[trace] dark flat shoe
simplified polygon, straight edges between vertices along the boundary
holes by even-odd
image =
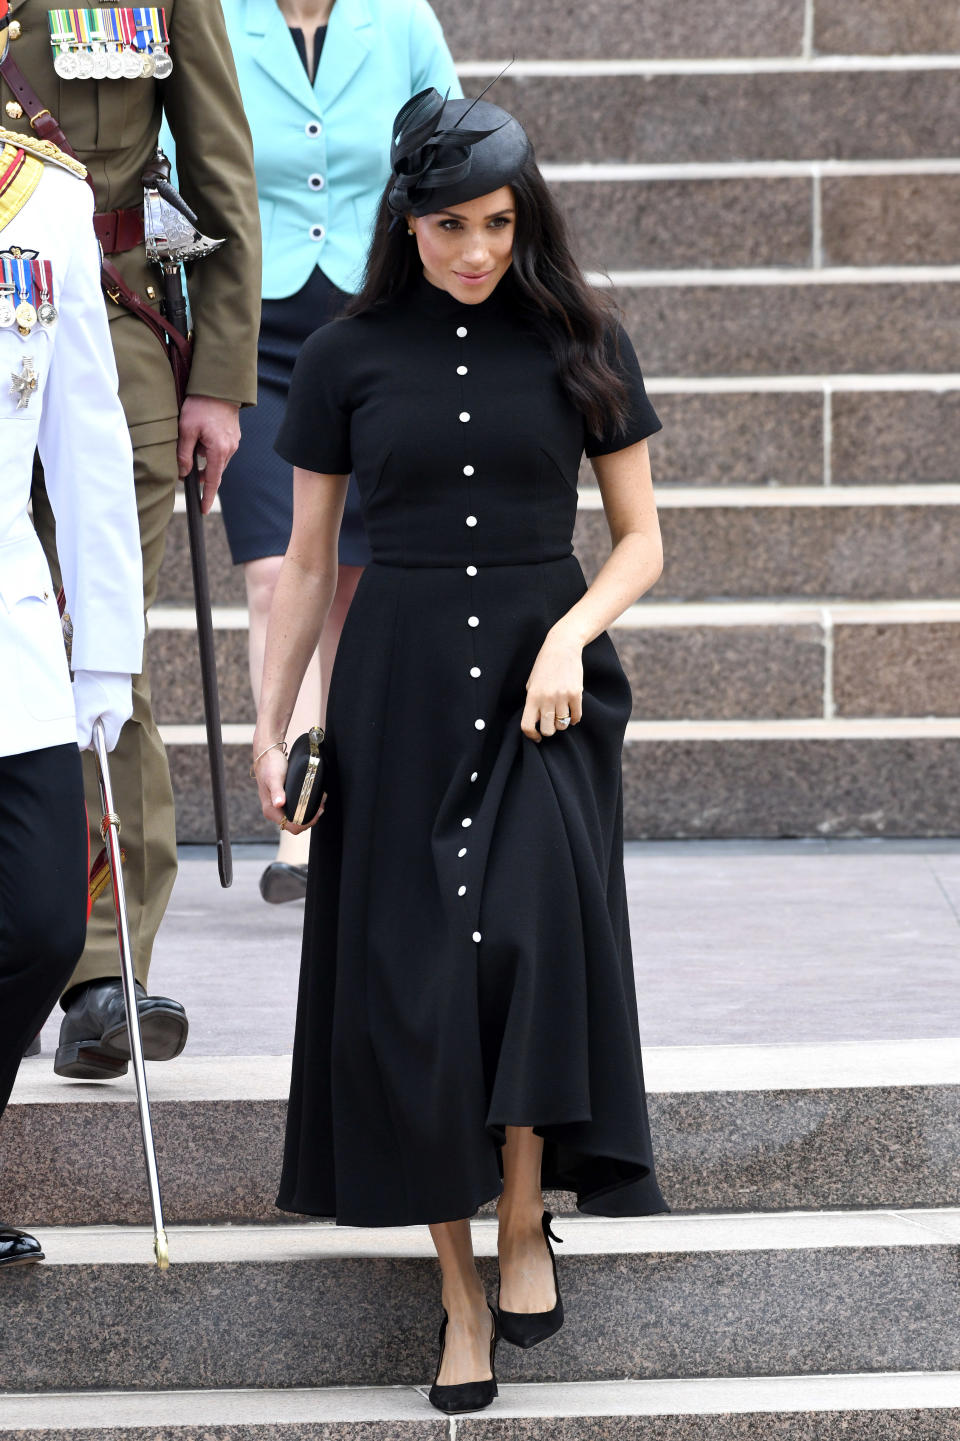
[[[77,1079],[112,1079],[126,1074],[130,1052],[122,984],[119,979],[110,978],[88,984],[69,1001],[62,1023],[54,1068],[57,1075]],[[149,997],[138,981],[135,987],[145,1060],[157,1061],[173,1059],[184,1050],[190,1026],[185,1011],[179,1002],[163,997]]]
[[[263,900],[272,904],[278,904],[305,899],[308,867],[304,865],[292,865],[280,862],[274,862],[267,866],[260,878],[259,887]]]
[[[542,1218],[542,1229],[552,1265],[557,1300],[551,1310],[537,1313],[515,1313],[506,1311],[499,1307],[499,1291],[498,1296],[498,1314],[501,1334],[504,1340],[523,1349],[528,1349],[555,1335],[563,1325],[564,1314],[557,1274],[556,1260],[551,1244],[551,1239],[561,1244],[561,1239],[552,1232],[551,1225],[553,1215],[545,1211]]]
[[[491,1378],[454,1385],[438,1385],[435,1379],[427,1397],[435,1408],[448,1415],[477,1411],[487,1408],[498,1395],[495,1367],[495,1351],[499,1336],[498,1320],[494,1308],[490,1308],[493,1324],[490,1349],[490,1360]],[[436,1373],[438,1377],[443,1361],[448,1318],[445,1311],[439,1334],[439,1356]]]
[[[0,1221],[0,1267],[35,1263],[44,1260],[44,1254],[38,1241],[34,1237],[19,1229]]]

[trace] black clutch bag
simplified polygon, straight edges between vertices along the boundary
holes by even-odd
[[[289,822],[299,825],[309,824],[318,813],[325,790],[326,759],[324,748],[324,731],[317,725],[295,741],[290,751],[285,785],[286,799],[283,810]]]

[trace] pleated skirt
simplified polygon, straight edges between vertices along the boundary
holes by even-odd
[[[440,1222],[467,1217],[501,1190],[501,1149],[507,1125],[531,1126],[544,1138],[543,1185],[576,1192],[579,1209],[595,1215],[626,1216],[667,1210],[656,1180],[645,1096],[622,855],[621,746],[631,707],[630,687],[607,635],[586,647],[583,722],[537,745],[519,730],[526,679],[546,632],[586,588],[578,562],[572,557],[537,565],[482,566],[471,593],[484,619],[477,680],[451,642],[450,616],[467,612],[464,568],[368,566],[346,621],[331,685],[327,730],[332,769],[329,802],[312,838],[290,1103],[279,1207],[368,1226]]]

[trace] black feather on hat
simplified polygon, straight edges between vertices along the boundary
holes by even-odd
[[[495,191],[515,179],[532,148],[521,124],[505,110],[482,100],[448,100],[432,87],[417,94],[402,107],[394,122],[391,156],[392,177],[387,202],[394,215],[422,216]],[[469,115],[477,128],[466,129],[460,124]]]

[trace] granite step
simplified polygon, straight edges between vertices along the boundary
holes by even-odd
[[[599,178],[617,167],[596,166],[597,175],[580,176],[581,166],[557,167],[550,176],[556,196],[571,225],[580,262],[590,271],[837,266],[857,267],[955,265],[959,260],[960,177],[956,174],[901,174],[801,176],[753,175],[748,168],[731,164],[728,171],[688,179],[682,167],[650,168],[638,178]]]
[[[960,1193],[960,1040],[931,1039],[899,1042],[644,1048],[645,1075],[661,1185],[676,1211],[774,1211],[884,1205],[895,1208],[953,1204]],[[217,1221],[291,1223],[275,1207],[290,1064],[288,1057],[183,1058],[174,1064],[148,1066],[166,1215],[175,1224]],[[0,1170],[0,1215],[38,1226],[143,1223],[149,1221],[131,1077],[107,1084],[65,1083],[53,1075],[49,1055],[23,1065],[2,1129],[3,1153],[17,1158],[16,1166]],[[572,1213],[574,1196],[552,1195],[553,1210]]]
[[[955,110],[958,86],[956,59],[943,55],[930,62],[838,64],[830,60],[791,61],[710,66],[688,61],[665,67],[646,61],[570,66],[518,62],[497,84],[497,101],[521,120],[535,145],[540,163],[627,162],[664,163],[767,160],[877,159],[888,160],[952,157],[956,154]],[[476,95],[503,67],[496,62],[460,66],[465,91]]]
[[[822,605],[776,602],[652,603],[631,607],[610,631],[632,687],[634,720],[910,716],[960,717],[960,602],[855,603]],[[161,725],[200,725],[203,715],[195,621],[191,610],[154,610],[147,649],[157,719]],[[248,677],[246,612],[238,609],[217,611],[215,637],[222,711],[232,723],[253,724],[256,714]]]
[[[212,1441],[360,1441],[620,1441],[640,1435],[648,1441],[944,1441],[960,1423],[960,1372],[917,1372],[684,1380],[504,1384],[490,1411],[449,1419],[438,1416],[427,1404],[422,1388],[378,1387],[323,1389],[118,1392],[78,1392],[8,1396],[0,1401],[0,1432],[16,1431],[21,1441],[75,1441],[92,1436],[105,1441]]]
[[[665,559],[663,576],[649,594],[650,602],[795,598],[827,600],[937,600],[960,595],[960,487],[955,485],[825,487],[678,487],[658,493]],[[206,529],[211,594],[215,606],[238,608],[246,603],[241,569],[232,565],[220,514],[210,516]],[[192,598],[185,513],[173,516],[156,602],[163,607],[183,608]],[[609,532],[596,488],[582,488],[574,544],[589,579],[609,553]]]
[[[512,0],[492,0],[480,10],[468,0],[437,0],[434,8],[443,25],[449,45],[458,60],[477,60],[491,57],[538,56],[560,59],[659,57],[799,55],[804,35],[804,0],[733,0],[719,12],[710,0],[688,0],[680,7],[668,0],[652,0],[639,8],[632,0],[612,0],[608,3],[580,5],[570,0],[532,0],[520,7]]]
[[[628,726],[623,756],[626,839],[833,837],[952,837],[960,833],[960,718],[807,719],[708,721],[633,721]],[[202,727],[164,727],[174,785],[180,843],[212,844],[214,835],[209,795],[209,769]],[[263,820],[248,774],[252,726],[226,727],[225,754],[231,827],[235,840],[275,841],[275,829]]]
[[[171,1268],[163,1274],[152,1265],[152,1231],[146,1227],[44,1229],[45,1265],[0,1275],[5,1334],[0,1360],[0,1392],[154,1387],[158,1376],[169,1389],[423,1384],[431,1378],[439,1312],[436,1259],[426,1227],[358,1229],[315,1223],[289,1226],[172,1227],[169,1232]],[[524,1353],[504,1347],[499,1368],[503,1381],[589,1381],[959,1369],[960,1305],[955,1274],[960,1212],[946,1208],[704,1216],[670,1215],[624,1221],[567,1218],[559,1228],[565,1240],[560,1267],[568,1323],[549,1345]],[[496,1221],[473,1222],[474,1243],[487,1292],[496,1286]]]

